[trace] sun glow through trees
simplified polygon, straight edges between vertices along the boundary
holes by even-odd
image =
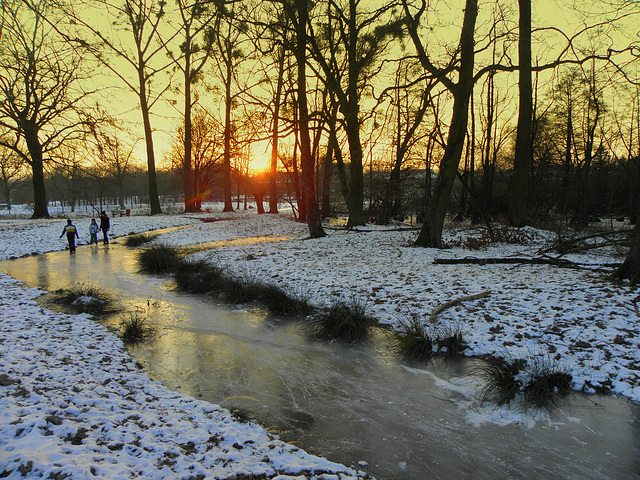
[[[262,141],[255,142],[251,144],[250,153],[251,160],[250,161],[249,168],[252,173],[256,173],[270,170],[271,154],[270,141],[266,140],[260,140]]]

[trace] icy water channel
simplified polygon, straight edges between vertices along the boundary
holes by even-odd
[[[258,307],[234,307],[177,292],[168,278],[137,274],[135,250],[113,244],[79,247],[76,255],[60,252],[0,262],[0,269],[31,286],[51,290],[68,287],[77,282],[95,283],[115,295],[124,309],[145,308],[158,333],[151,343],[131,349],[135,358],[144,365],[151,377],[170,388],[251,415],[282,438],[316,454],[364,470],[380,480],[477,479],[640,479],[640,406],[611,396],[573,395],[549,415],[540,415],[535,422],[529,417],[483,406],[477,398],[480,381],[472,375],[478,361],[470,360],[408,364],[395,358],[388,333],[379,330],[368,345],[350,346],[309,341],[300,320],[271,317]],[[116,326],[118,316],[107,321]]]

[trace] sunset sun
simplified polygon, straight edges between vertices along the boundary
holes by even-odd
[[[270,169],[271,155],[270,143],[267,139],[262,141],[256,142],[251,145],[250,155],[251,157],[249,168],[254,174],[262,171],[266,171]]]

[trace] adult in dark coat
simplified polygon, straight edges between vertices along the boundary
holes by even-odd
[[[104,244],[108,244],[109,242],[107,232],[110,228],[110,221],[108,216],[105,211],[102,211],[100,215],[100,229],[102,230],[104,239],[103,237]]]

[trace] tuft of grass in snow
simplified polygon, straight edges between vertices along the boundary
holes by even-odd
[[[138,262],[143,272],[158,274],[172,272],[182,255],[182,254],[179,248],[162,244],[157,244],[144,249],[138,254]]]
[[[463,352],[467,347],[462,331],[461,325],[459,322],[446,325],[441,325],[435,335],[434,343],[436,344],[439,355],[450,357],[461,356]]]
[[[442,356],[451,357],[460,355],[467,347],[459,323],[454,326],[440,326],[436,328],[428,324],[415,315],[411,315],[399,322],[399,329],[395,334],[399,351],[407,357],[420,360],[428,359],[434,356]]]
[[[154,335],[154,328],[148,325],[148,313],[143,308],[136,308],[135,310],[127,312],[121,315],[120,326],[122,340],[126,344],[135,344],[148,339]]]
[[[137,247],[143,245],[152,241],[159,236],[156,234],[151,234],[141,233],[139,234],[131,235],[126,238],[123,244],[128,247]]]
[[[399,324],[399,329],[395,334],[397,341],[398,348],[402,354],[410,358],[419,359],[427,359],[432,357],[434,353],[434,341],[427,327],[415,314],[401,320]]]
[[[173,267],[173,271],[177,286],[187,292],[197,294],[214,293],[223,296],[229,303],[247,303],[259,299],[259,284],[243,277],[226,273],[223,268],[210,263],[204,260],[178,259]]]
[[[572,376],[560,368],[556,362],[547,358],[536,357],[529,360],[498,357],[493,357],[488,359],[484,366],[480,368],[480,375],[485,378],[486,382],[481,394],[482,400],[494,402],[500,405],[518,402],[525,410],[533,408],[548,409],[556,405],[558,399],[571,391]]]
[[[289,293],[279,286],[271,284],[262,284],[258,286],[259,290],[259,295],[261,302],[265,304],[269,311],[275,314],[286,315],[305,315],[311,312],[312,308],[307,299],[301,294]]]
[[[222,280],[220,293],[225,300],[231,303],[236,304],[248,303],[254,301],[260,300],[260,285],[257,281],[252,280],[245,276],[233,275],[224,275]]]
[[[565,371],[561,370],[555,361],[543,358],[535,358],[529,365],[529,377],[523,387],[523,402],[525,406],[530,406],[547,409],[556,406],[558,398],[567,395],[571,390],[571,386],[572,376]]]
[[[366,307],[362,301],[356,298],[349,303],[342,301],[336,301],[326,310],[317,315],[313,321],[314,334],[318,338],[330,340],[342,340],[350,343],[364,340],[368,337],[371,327],[377,324],[377,321],[367,313]]]
[[[65,307],[75,313],[86,313],[94,315],[103,315],[112,313],[116,310],[113,297],[99,286],[81,283],[73,285],[70,289],[60,289],[53,292],[48,298],[49,302]]]
[[[522,385],[522,381],[518,378],[521,372],[526,366],[526,360],[500,357],[489,357],[486,362],[479,370],[480,376],[484,378],[486,382],[481,395],[482,401],[489,401],[501,405],[507,404],[513,401],[520,392]]]

